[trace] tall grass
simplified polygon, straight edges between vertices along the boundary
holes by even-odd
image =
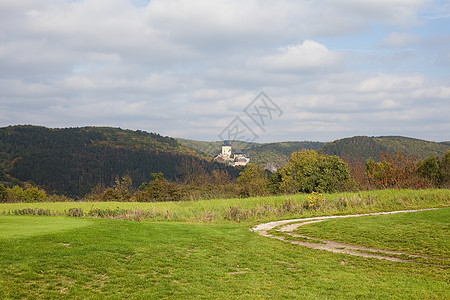
[[[140,203],[134,202],[72,202],[50,203],[16,203],[0,204],[0,214],[20,215],[24,214],[108,218],[138,220],[165,220],[201,222],[255,221],[295,217],[369,212],[374,211],[388,211],[402,209],[411,209],[450,206],[450,189],[411,190],[403,189],[401,190],[390,190],[368,191],[353,193],[337,193],[320,195],[313,204],[308,198],[309,194],[301,194],[240,199],[220,199],[177,202]]]

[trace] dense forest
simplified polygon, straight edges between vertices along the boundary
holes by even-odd
[[[237,177],[239,170],[209,161],[196,155],[195,152],[178,143],[175,139],[141,131],[133,131],[114,128],[87,127],[81,128],[53,129],[34,126],[11,126],[0,129],[0,181],[8,185],[16,184],[20,181],[27,181],[40,186],[53,193],[60,193],[74,197],[81,197],[97,186],[112,186],[117,178],[128,174],[136,184],[151,180],[151,173],[163,173],[165,177],[171,180],[179,179],[193,172],[210,172],[215,169],[224,169],[232,176]]]
[[[375,137],[358,136],[354,137],[342,139],[329,143],[318,149],[320,152],[331,155],[336,155],[344,159],[356,159],[363,162],[370,158],[371,158],[377,161],[380,159],[380,152],[393,154],[399,152],[407,156],[411,156],[419,160],[433,155],[436,156],[443,156],[447,150],[450,150],[450,146],[442,143],[437,143],[418,139],[396,136],[385,136]]]
[[[7,187],[28,184],[41,187],[48,192],[79,198],[93,192],[100,193],[114,185],[118,191],[123,184],[119,179],[127,178],[128,190],[137,190],[142,184],[154,180],[155,173],[169,181],[163,187],[178,193],[177,189],[168,183],[175,183],[192,187],[204,195],[209,193],[217,186],[223,186],[215,194],[227,196],[234,193],[231,188],[224,183],[233,183],[243,169],[236,168],[214,162],[211,158],[219,153],[222,142],[205,142],[176,139],[142,131],[135,131],[104,127],[91,127],[56,129],[27,125],[0,128],[0,183]],[[450,148],[449,145],[402,137],[369,137],[359,136],[338,140],[330,143],[312,142],[288,142],[264,144],[239,142],[233,142],[233,150],[240,148],[251,155],[251,163],[274,172],[282,169],[287,165],[292,153],[305,150],[315,150],[317,153],[339,157],[349,165],[352,178],[356,178],[361,187],[368,188],[374,184],[375,176],[364,167],[368,159],[373,159],[372,165],[384,159],[389,165],[402,164],[406,161],[417,169],[419,161],[429,157],[423,174],[438,187],[438,180],[434,180],[439,161]],[[273,177],[275,183],[280,178]]]

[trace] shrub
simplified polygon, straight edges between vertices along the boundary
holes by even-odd
[[[321,192],[332,192],[345,189],[351,185],[351,181],[348,167],[344,161],[336,156],[331,156],[318,153],[312,150],[302,150],[304,151],[292,153],[287,165],[280,170],[278,175],[280,180],[279,186],[280,191],[289,193],[296,192],[303,192],[310,193],[314,191]],[[273,178],[277,178],[275,175]]]
[[[11,188],[6,188],[7,196],[5,202],[15,203],[20,202],[30,203],[39,202],[43,202],[47,200],[47,196],[45,191],[37,187],[33,187],[29,186],[24,189],[16,185]]]
[[[0,203],[8,202],[7,201],[7,197],[8,195],[7,190],[4,185],[0,183]]]
[[[418,171],[421,176],[427,179],[435,186],[439,186],[441,182],[441,174],[440,169],[439,162],[436,156],[431,156],[418,163]]]
[[[49,209],[37,208],[27,208],[25,209],[21,209],[13,210],[12,213],[14,215],[39,215],[50,216],[51,214],[50,210]]]
[[[395,188],[418,187],[422,185],[417,173],[417,166],[412,157],[405,157],[401,152],[397,152],[393,155],[386,153],[381,153],[381,158],[380,162],[376,162],[372,159],[366,160],[366,170],[370,183],[377,188]]]
[[[153,180],[147,183],[143,183],[139,189],[139,191],[135,193],[134,197],[136,201],[141,202],[151,202],[174,201],[181,201],[185,199],[187,194],[186,188],[175,183],[167,181],[162,175],[162,173],[156,173],[152,174]]]
[[[240,194],[243,196],[261,196],[266,194],[267,190],[267,177],[265,172],[263,168],[257,165],[253,164],[248,164],[245,168],[240,174],[240,176],[237,180],[238,184],[240,188]]]
[[[83,215],[83,210],[80,208],[70,208],[68,211],[67,216],[76,217],[82,217]]]
[[[440,162],[440,170],[442,182],[442,186],[445,187],[450,187],[450,150],[448,150],[442,158]]]

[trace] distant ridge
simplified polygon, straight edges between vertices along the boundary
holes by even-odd
[[[250,154],[252,163],[256,163],[262,166],[269,164],[273,164],[278,168],[286,164],[291,153],[305,149],[315,150],[330,155],[335,155],[347,160],[359,160],[361,163],[370,158],[376,160],[380,160],[380,153],[391,153],[400,152],[407,156],[411,156],[418,160],[434,155],[439,157],[443,155],[446,151],[450,150],[450,142],[445,142],[439,143],[407,137],[397,136],[379,136],[375,137],[363,136],[357,136],[341,139],[328,143],[303,141],[301,142],[284,142],[260,144],[254,143],[248,143],[236,141],[232,144]],[[213,142],[201,142],[189,140],[177,139],[180,143],[193,150],[206,156],[212,157],[218,154],[220,150],[221,141]]]
[[[226,165],[213,162],[212,158],[220,153],[223,141],[207,142],[173,138],[138,130],[134,131],[108,127],[88,127],[53,129],[39,126],[25,125],[18,125],[0,128],[0,183],[12,184],[29,181],[45,188],[49,191],[68,195],[74,197],[82,196],[98,185],[111,186],[117,177],[130,174],[136,186],[151,179],[151,173],[162,172],[167,179],[178,179],[187,174],[192,174],[200,171],[208,173],[216,169],[226,170],[235,179],[241,170]],[[392,153],[399,151],[418,160],[434,155],[440,157],[450,149],[450,142],[437,143],[418,139],[398,136],[382,136],[376,137],[356,136],[327,143],[304,141],[296,141],[272,143],[251,143],[232,141],[233,148],[250,154],[250,162],[258,164],[272,171],[285,165],[291,153],[305,149],[310,149],[330,155],[336,155],[348,161],[357,159],[362,163],[369,158],[378,160],[381,152]]]
[[[339,156],[345,159],[348,158],[357,159],[363,162],[369,158],[379,159],[380,152],[391,153],[400,152],[405,155],[414,157],[416,159],[422,159],[434,155],[440,157],[448,150],[450,150],[450,145],[401,136],[381,136],[375,137],[357,136],[355,137],[342,139],[326,144],[318,150],[326,154]]]
[[[210,171],[215,168],[227,169],[234,178],[238,175],[238,171],[233,168],[218,164],[201,157],[192,150],[180,144],[176,139],[142,131],[123,130],[119,128],[101,127],[91,127],[52,129],[44,127],[27,125],[19,125],[0,128],[0,182],[29,181],[44,187],[51,192],[62,193],[73,197],[82,196],[98,185],[111,186],[116,178],[128,174],[132,177],[136,186],[151,179],[151,173],[162,172],[166,178],[175,179],[187,172],[192,172],[199,169]]]

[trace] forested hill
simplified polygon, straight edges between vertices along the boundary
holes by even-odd
[[[354,137],[341,139],[326,144],[317,150],[328,155],[336,155],[347,160],[354,160],[356,159],[363,162],[369,158],[373,158],[375,160],[379,160],[381,152],[390,153],[400,152],[405,155],[414,157],[416,159],[423,159],[433,155],[439,157],[445,154],[446,151],[450,150],[450,145],[406,137],[396,136],[383,136],[377,137],[358,136]]]
[[[56,129],[27,125],[0,128],[0,182],[9,185],[28,181],[43,187],[48,191],[59,193],[74,197],[85,195],[98,185],[108,187],[113,185],[116,178],[129,174],[137,188],[141,183],[151,180],[151,173],[162,172],[167,179],[179,179],[193,175],[209,173],[215,169],[224,169],[235,179],[241,170],[213,162],[211,158],[220,153],[222,141],[216,142],[204,142],[170,138],[153,133],[106,127],[91,127]],[[251,161],[268,169],[279,168],[286,164],[291,153],[305,149],[311,149],[327,154],[339,156],[347,161],[356,159],[363,163],[368,158],[378,159],[381,152],[393,153],[397,151],[421,159],[433,155],[440,157],[449,149],[450,145],[403,137],[369,137],[360,136],[338,140],[327,144],[319,142],[286,142],[265,144],[238,142],[233,142],[233,151],[238,148],[251,155]]]
[[[260,143],[251,143],[240,141],[232,141],[232,147],[233,151],[239,149],[246,153],[250,154],[252,163],[255,163],[264,167],[270,164],[277,168],[284,166],[287,162],[291,154],[291,153],[305,149],[312,150],[316,150],[325,144],[321,142],[297,141],[280,142],[259,144]],[[220,152],[223,141],[208,142],[204,141],[198,141],[178,138],[177,141],[201,155],[211,158],[217,156]]]
[[[231,168],[212,163],[196,155],[194,151],[180,144],[175,139],[141,131],[122,130],[118,128],[98,127],[92,127],[57,129],[26,125],[0,128],[0,182],[29,181],[46,188],[47,190],[72,196],[81,196],[88,192],[97,185],[112,186],[116,177],[129,174],[136,185],[151,179],[151,173],[162,172],[166,178],[173,179],[189,172],[194,172],[199,169],[210,171],[215,168],[227,168],[233,176],[237,176],[237,171]]]
[[[282,142],[262,144],[254,143],[248,143],[237,141],[232,141],[232,145],[234,150],[238,148],[251,155],[251,163],[255,163],[264,167],[272,164],[274,167],[278,168],[286,164],[291,153],[305,149],[315,150],[319,152],[331,155],[336,155],[348,161],[353,161],[358,160],[363,164],[369,157],[379,161],[381,152],[393,154],[396,152],[400,152],[407,156],[411,156],[418,160],[434,155],[440,157],[448,150],[450,150],[450,142],[444,142],[439,143],[399,136],[382,136],[378,137],[358,136],[341,139],[328,143],[302,141],[304,142]],[[196,152],[211,158],[219,153],[222,142],[208,142],[176,139],[182,144]]]
[[[312,150],[317,150],[324,144],[320,142],[311,142],[307,141],[297,142],[290,141],[292,142],[279,142],[275,143],[261,144],[251,148],[247,151],[251,156],[251,160],[255,163],[264,166],[271,164],[277,168],[284,166],[287,163],[291,153],[305,149]]]

